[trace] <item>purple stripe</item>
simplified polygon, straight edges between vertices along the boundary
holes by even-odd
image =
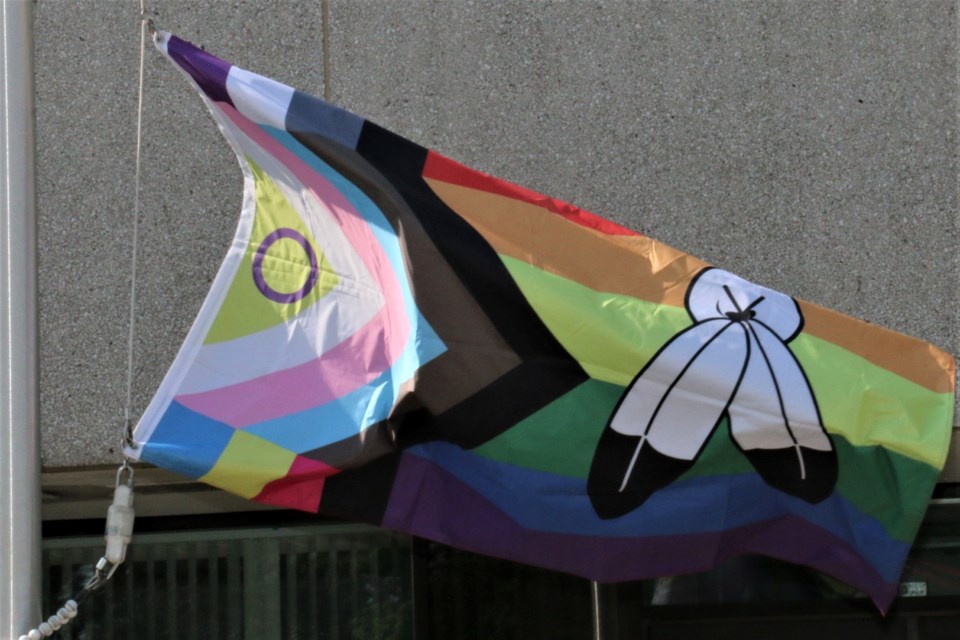
[[[167,52],[170,57],[174,61],[188,73],[210,99],[216,102],[224,102],[233,106],[226,87],[227,76],[232,65],[175,36],[170,36],[167,45]]]
[[[842,539],[799,517],[786,516],[724,531],[672,536],[642,537],[598,537],[533,530],[522,527],[461,481],[433,463],[413,455],[405,455],[401,463],[382,525],[466,550],[569,573],[603,582],[619,582],[709,570],[731,557],[745,553],[757,553],[809,566],[833,575],[868,594],[882,611],[886,611],[897,592],[897,584],[888,583]]]

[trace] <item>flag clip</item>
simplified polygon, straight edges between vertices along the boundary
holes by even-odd
[[[133,506],[134,469],[125,458],[123,464],[117,469],[113,502],[108,509],[104,538],[106,543],[105,553],[95,566],[94,574],[86,584],[78,597],[89,595],[104,585],[112,576],[118,567],[124,562],[127,548],[131,540],[135,514]]]

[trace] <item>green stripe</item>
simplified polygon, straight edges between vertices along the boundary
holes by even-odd
[[[841,435],[833,434],[832,439],[837,452],[840,470],[836,490],[862,513],[868,513],[879,521],[892,538],[908,542],[912,541],[928,503],[938,476],[938,471],[929,465],[880,446],[855,446]],[[729,434],[727,421],[724,420],[713,435],[693,468],[678,480],[714,475],[732,475],[754,472],[750,463],[734,444]]]
[[[599,438],[624,389],[618,386],[594,380],[589,380],[494,439],[473,450],[477,455],[506,464],[586,480]],[[933,467],[879,446],[857,447],[835,433],[832,438],[838,454],[840,469],[837,490],[859,510],[876,518],[893,538],[908,542],[912,540],[932,492],[938,473]],[[716,430],[694,466],[680,480],[705,476],[753,473],[753,467],[731,440],[725,420]]]
[[[840,433],[856,446],[882,445],[937,468],[943,468],[948,447],[953,413],[953,394],[932,392],[830,342],[802,333],[789,345],[804,369],[814,391],[825,427],[832,433]],[[510,257],[500,257],[540,317],[561,343],[593,378],[622,386],[628,385],[637,373],[670,337],[692,324],[683,308],[656,304],[625,296],[600,292]]]
[[[840,475],[837,489],[862,512],[868,513],[879,520],[892,537],[909,543],[913,541],[940,474],[936,468],[880,446],[855,446],[836,434],[833,438],[840,457]]]
[[[609,417],[623,392],[624,387],[595,380],[589,380],[522,421],[496,438],[476,448],[472,451],[484,457],[514,465],[566,476],[586,478],[597,443]]]

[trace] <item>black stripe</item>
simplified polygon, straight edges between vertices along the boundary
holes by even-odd
[[[569,361],[573,360],[544,325],[527,301],[493,248],[474,228],[439,199],[421,177],[428,150],[367,121],[356,149],[395,186],[443,255],[514,351],[520,355]]]
[[[367,121],[357,144],[357,151],[377,174],[377,180],[358,180],[358,171],[344,167],[343,156],[321,155],[336,169],[343,172],[382,209],[397,230],[403,231],[403,215],[413,215],[457,278],[473,298],[501,338],[520,360],[516,368],[452,408],[439,414],[419,411],[398,418],[400,442],[442,439],[470,448],[490,440],[585,381],[588,377],[579,364],[559,343],[533,309],[493,248],[474,228],[439,199],[421,177],[428,150]],[[294,134],[297,139],[316,152],[322,153],[322,143],[308,134]],[[458,349],[459,342],[445,339],[441,323],[430,323],[450,350]],[[450,315],[450,309],[419,307],[429,322],[434,314]],[[373,184],[382,179],[389,183],[395,192],[387,194]],[[403,206],[385,206],[385,200],[398,197],[403,201]],[[412,274],[415,291],[420,288],[415,269]],[[491,345],[491,349],[502,349],[503,345]]]

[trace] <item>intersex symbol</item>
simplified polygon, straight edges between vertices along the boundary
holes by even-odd
[[[252,270],[254,281],[259,291],[270,300],[283,304],[289,304],[300,300],[309,294],[316,285],[318,278],[318,262],[316,254],[307,238],[297,231],[288,227],[283,227],[277,229],[268,235],[259,246],[254,257]],[[273,244],[282,239],[291,239],[298,243],[306,253],[310,266],[309,274],[305,282],[299,289],[288,293],[277,291],[268,284],[263,273],[263,263],[267,252]]]

